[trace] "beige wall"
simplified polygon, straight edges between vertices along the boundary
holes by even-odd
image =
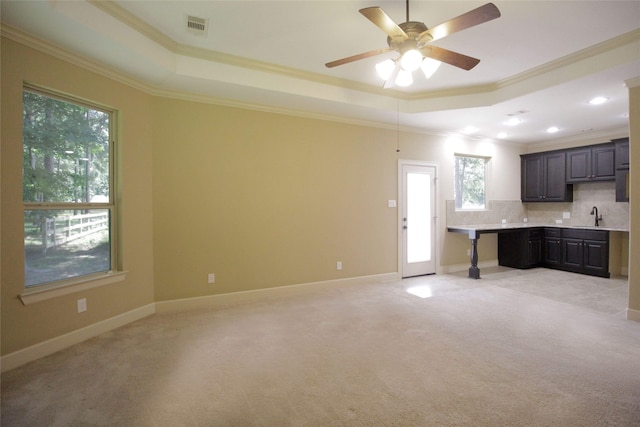
[[[396,210],[387,208],[387,200],[396,198],[396,166],[395,147],[388,132],[308,119],[159,98],[156,102],[154,134],[154,244],[157,299],[164,300],[390,272],[396,271]],[[216,273],[216,285],[207,285],[206,276],[208,272]],[[338,259],[345,265],[342,271],[335,270]]]
[[[478,149],[478,144],[421,134],[401,133],[400,153],[396,153],[396,131],[387,130],[169,99],[157,99],[154,115],[154,242],[156,299],[165,300],[343,278],[397,272],[397,210],[386,206],[389,199],[397,199],[397,159],[423,160],[440,165],[439,217],[444,218],[445,198],[452,198],[453,181],[452,166],[454,152],[495,156],[494,173],[501,182],[519,182],[518,149],[510,146],[502,150],[490,144]],[[468,264],[467,249],[470,243],[465,236],[446,234],[444,220],[439,227],[440,246],[439,265]],[[489,236],[481,242],[481,259],[496,259],[495,239]],[[491,186],[502,197],[519,198],[519,185]],[[206,277],[209,272],[216,274],[216,285],[207,284]],[[343,261],[343,271],[336,271],[336,261]]]
[[[15,351],[151,303],[154,299],[153,278],[151,178],[152,97],[131,88],[3,38],[2,43],[2,131],[2,165],[1,188],[2,232],[1,249],[2,269],[1,273],[2,295],[2,353],[7,354]],[[122,210],[121,237],[124,267],[129,273],[123,282],[24,306],[17,296],[23,291],[24,276],[21,175],[22,159],[22,89],[24,81],[103,104],[120,111],[121,159],[119,174],[122,178],[121,205]],[[76,300],[82,297],[87,298],[88,311],[77,315]]]
[[[469,241],[465,236],[446,232],[446,200],[453,198],[453,153],[491,156],[489,198],[500,200],[519,200],[519,146],[479,142],[407,132],[400,134],[400,153],[396,153],[396,131],[152,96],[3,38],[2,68],[2,354],[6,354],[143,306],[151,302],[351,277],[397,272],[397,209],[387,207],[387,200],[397,199],[397,167],[399,159],[423,160],[438,165],[438,272],[451,265],[468,266]],[[130,271],[125,282],[25,306],[17,298],[23,287],[21,176],[21,102],[23,80],[117,108],[121,118],[122,236],[124,269]],[[483,236],[479,245],[480,261],[496,259],[496,236]],[[88,312],[76,314],[76,299],[87,297]],[[216,285],[206,284],[207,273],[216,273]],[[338,259],[345,265],[342,271],[335,270]]]

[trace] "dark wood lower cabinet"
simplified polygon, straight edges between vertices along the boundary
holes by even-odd
[[[499,265],[522,269],[535,267],[539,265],[542,260],[542,229],[524,229],[498,233],[498,241]]]
[[[500,265],[515,268],[523,269],[535,267],[547,267],[584,274],[610,278],[609,267],[609,232],[604,230],[594,230],[551,228],[533,228],[498,233],[498,256]]]
[[[562,248],[561,229],[545,229],[544,232],[543,263],[546,267],[559,268],[562,264]]]
[[[609,231],[599,230],[564,229],[562,232],[562,248],[563,254],[562,269],[575,272],[609,278]]]
[[[562,265],[565,270],[570,270],[574,271],[582,269],[584,264],[583,245],[583,240],[568,238],[562,238]]]

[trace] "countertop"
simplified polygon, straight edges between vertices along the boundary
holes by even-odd
[[[473,231],[479,233],[491,233],[506,230],[530,228],[554,228],[577,229],[612,231],[623,232],[629,232],[629,229],[603,226],[582,226],[558,224],[526,223],[506,223],[504,224],[486,224],[464,225],[459,225],[447,226],[448,231],[455,232],[466,232]]]

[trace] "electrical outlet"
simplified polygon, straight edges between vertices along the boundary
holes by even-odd
[[[338,261],[336,266],[337,270],[342,270],[342,261]]]
[[[470,256],[471,252],[471,250],[469,249],[467,249],[467,256]]]
[[[86,312],[87,310],[87,303],[86,298],[82,298],[77,300],[77,312],[79,313]]]
[[[215,274],[213,273],[209,273],[208,276],[208,283],[211,284],[215,283]]]

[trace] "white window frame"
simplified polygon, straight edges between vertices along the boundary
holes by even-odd
[[[102,203],[55,203],[23,202],[23,212],[32,210],[107,209],[110,213],[110,229],[109,233],[110,247],[110,267],[108,271],[95,273],[49,282],[28,287],[24,284],[24,291],[18,296],[25,305],[105,285],[122,281],[126,278],[126,272],[121,271],[121,261],[119,257],[119,234],[118,220],[119,216],[116,191],[117,187],[117,131],[118,114],[116,110],[91,101],[87,101],[70,95],[62,94],[26,83],[23,86],[23,92],[29,92],[103,112],[109,114],[109,201]]]

